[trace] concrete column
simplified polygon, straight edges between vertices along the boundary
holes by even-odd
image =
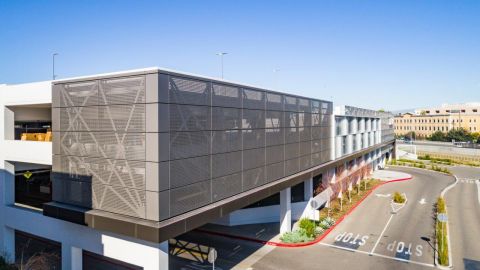
[[[8,262],[13,263],[15,260],[15,230],[9,227],[5,226],[4,225],[2,233],[3,237],[2,249],[0,251],[5,258]]]
[[[304,181],[304,199],[305,201],[309,201],[313,196],[313,179],[311,178]]]
[[[280,233],[290,232],[292,227],[291,224],[291,188],[289,187],[279,192],[281,193],[280,194]]]
[[[83,257],[82,253],[83,253],[81,248],[75,247],[67,243],[62,243],[62,269],[81,270],[83,269]]]
[[[4,164],[3,178],[4,180],[4,190],[0,192],[3,192],[3,205],[11,205],[15,203],[15,167],[12,163],[5,161]]]

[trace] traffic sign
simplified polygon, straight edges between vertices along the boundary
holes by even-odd
[[[215,248],[211,248],[209,251],[208,256],[208,262],[213,264],[217,258],[217,252]]]

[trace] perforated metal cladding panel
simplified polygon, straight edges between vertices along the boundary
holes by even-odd
[[[134,77],[128,77],[111,79],[101,80],[100,85],[99,98],[100,104],[124,104],[141,103],[145,103],[145,76],[136,76]]]
[[[278,163],[270,164],[266,166],[267,178],[267,182],[271,182],[279,179],[285,176],[284,171],[284,162],[280,162]]]
[[[120,187],[97,184],[93,184],[93,196],[92,198],[93,206],[92,208],[134,217],[145,218],[145,191]]]
[[[241,173],[236,173],[231,175],[225,176],[218,178],[212,180],[212,192],[213,202],[218,201],[222,199],[227,198],[236,194],[242,190],[242,178]]]
[[[300,142],[299,145],[300,152],[298,153],[302,156],[311,154],[312,148],[311,141],[307,141],[305,142]]]
[[[265,130],[263,129],[244,129],[242,131],[243,145],[243,149],[257,148],[264,147],[265,145]]]
[[[173,188],[187,185],[206,180],[210,178],[210,156],[204,156],[193,158],[183,159],[172,161],[170,161],[170,184],[171,188]]]
[[[279,129],[267,129],[265,130],[266,134],[265,133],[266,139],[266,146],[277,145],[284,144],[285,129],[281,128],[277,128]]]
[[[311,156],[310,154],[302,156],[299,159],[300,166],[300,170],[305,170],[311,167],[312,167]]]
[[[306,112],[302,112],[298,114],[298,119],[299,127],[308,127],[312,126],[312,117],[310,113]]]
[[[242,168],[242,151],[234,152],[212,155],[212,178],[216,178],[234,173],[241,172]]]
[[[212,107],[212,128],[215,130],[221,130],[238,129],[242,127],[241,121],[242,117],[241,118],[242,113],[241,109],[233,108]]]
[[[311,127],[300,127],[299,130],[299,140],[302,141],[310,141],[312,136],[311,135]]]
[[[301,112],[311,112],[311,107],[310,100],[308,99],[302,98],[298,98],[298,110]]]
[[[278,145],[276,146],[271,146],[266,148],[266,164],[270,164],[274,163],[283,162],[284,158],[284,145]]]
[[[145,189],[145,162],[121,160],[114,160],[108,159],[68,156],[60,158],[60,170],[57,171],[69,176],[70,178],[94,183],[139,189]]]
[[[242,102],[241,89],[233,87],[223,85],[213,84],[213,88],[212,105],[215,106],[230,107],[241,108],[242,104]]]
[[[268,128],[281,128],[285,127],[284,118],[284,113],[280,111],[266,111],[265,123],[265,127]]]
[[[211,125],[210,121],[210,107],[204,106],[183,105],[171,104],[169,106],[170,116],[170,131],[185,131],[206,130],[210,130]]]
[[[171,213],[173,216],[178,215],[205,205],[211,202],[211,181],[206,181],[171,190],[170,193],[170,199]]]
[[[269,93],[267,93],[266,96],[266,109],[269,110],[274,110],[283,111],[284,109],[283,100],[283,96],[279,94]]]
[[[264,110],[265,108],[265,92],[251,89],[243,89],[243,108],[246,109],[257,109]]]
[[[263,166],[265,165],[265,148],[257,148],[259,149],[254,149],[244,150],[243,153],[243,168],[244,170]]]
[[[99,132],[66,132],[61,134],[61,143],[60,154],[65,155],[100,157],[115,159],[140,160],[145,160],[145,133],[121,133]]]
[[[300,137],[299,136],[299,132],[298,128],[292,127],[294,128],[285,128],[285,143],[292,143],[299,142]]]
[[[215,153],[230,152],[237,151],[241,150],[242,144],[242,130],[227,130],[223,131],[212,131],[212,150],[215,155]]]
[[[263,167],[259,167],[261,168],[257,168],[249,170],[244,170],[243,173],[243,191],[245,191],[261,185],[265,183],[265,168]]]
[[[60,108],[60,123],[59,128],[54,130],[63,131],[108,131],[131,132],[145,132],[145,104],[133,104],[131,105],[116,105],[102,106],[76,107]]]
[[[242,128],[247,129],[256,129],[265,128],[265,111],[257,110],[243,109],[242,118]]]
[[[184,104],[205,105],[210,105],[210,90],[209,83],[203,81],[170,76],[169,93],[169,99],[170,103]]]
[[[298,127],[299,125],[299,121],[298,119],[299,113],[295,112],[286,112],[284,113],[285,117],[285,127]]]
[[[170,135],[170,153],[171,159],[176,159],[185,158],[208,155],[210,152],[210,147],[211,131],[199,131],[197,132],[172,132]]]
[[[284,110],[287,111],[297,112],[298,111],[298,107],[297,98],[292,96],[284,95]]]
[[[299,156],[299,145],[298,143],[295,143],[291,144],[286,144],[285,147],[285,159],[291,159]]]
[[[94,131],[99,129],[98,110],[98,106],[91,107],[76,107],[60,108],[60,125],[53,124],[53,129],[56,131]]]
[[[60,89],[60,107],[81,106],[89,106],[98,104],[98,81],[87,81],[85,82],[74,83],[66,84],[62,84],[57,87]]]
[[[295,159],[286,160],[285,163],[285,175],[291,175],[295,173],[299,172],[299,158],[293,158]]]

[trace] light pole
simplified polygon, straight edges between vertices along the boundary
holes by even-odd
[[[52,58],[52,80],[55,80],[56,79],[55,70],[55,56],[59,55],[57,54],[59,53],[53,53]]]
[[[226,52],[218,52],[220,53],[216,53],[216,55],[220,56],[221,60],[221,77],[223,80],[224,76],[224,64],[223,59],[224,55],[229,54]]]

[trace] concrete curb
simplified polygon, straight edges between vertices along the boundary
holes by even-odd
[[[437,263],[437,267],[441,269],[452,269],[453,267],[452,255],[451,253],[452,248],[450,239],[449,222],[447,221],[446,225],[447,235],[448,253],[448,257],[449,265],[447,266],[443,266],[439,264],[438,263],[438,256],[435,262]],[[451,175],[455,178],[455,182],[446,187],[441,193],[440,195],[443,199],[446,193],[446,192],[455,187],[459,180],[458,179],[456,175]],[[448,208],[445,204],[445,210],[448,218]],[[436,247],[438,251],[438,243],[436,243]],[[446,200],[445,203],[446,205]]]
[[[351,209],[336,221],[335,224],[328,229],[321,235],[313,241],[300,243],[284,243],[280,242],[268,241],[243,236],[227,234],[227,233],[216,232],[202,229],[194,229],[197,231],[208,234],[213,235],[242,240],[268,245],[280,247],[286,247],[290,248],[303,247],[313,245],[321,241],[339,224],[359,206],[372,192],[381,186],[385,184],[404,181],[411,180],[412,176],[409,177],[396,179],[383,182],[373,188],[366,193]]]
[[[453,174],[449,174],[437,171],[421,168],[411,166],[395,165],[390,165],[392,164],[388,165],[389,166],[404,168],[409,168],[422,170],[426,171],[439,173],[444,175],[453,176]]]

